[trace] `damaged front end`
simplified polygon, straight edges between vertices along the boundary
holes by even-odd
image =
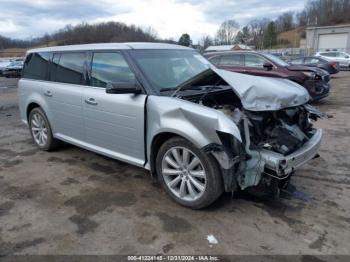
[[[245,145],[245,151],[247,160],[240,163],[240,171],[238,175],[237,180],[241,189],[253,186],[279,187],[269,191],[279,193],[279,188],[283,188],[288,185],[289,179],[296,169],[316,156],[321,143],[322,130],[316,129],[312,126],[311,119],[317,119],[322,114],[315,114],[315,109],[306,104],[295,108],[290,108],[272,112],[253,112],[245,111],[242,115],[240,126],[243,126]]]
[[[214,69],[213,71],[225,81],[219,82],[214,76],[215,88],[203,95],[198,96],[194,95],[188,96],[184,91],[180,98],[212,108],[225,114],[240,130],[242,141],[239,141],[228,133],[216,132],[221,141],[221,145],[215,144],[208,145],[204,149],[214,155],[222,167],[223,178],[226,191],[232,191],[250,189],[260,189],[274,196],[279,196],[280,192],[287,188],[291,176],[297,168],[316,157],[321,143],[322,130],[313,127],[313,121],[326,116],[308,104],[309,97],[305,89],[289,81],[254,77]],[[205,81],[203,78],[191,83],[192,88],[198,85],[210,85],[210,81]]]

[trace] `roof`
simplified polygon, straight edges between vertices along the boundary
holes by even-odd
[[[210,46],[205,49],[205,51],[227,51],[231,50],[235,48],[246,49],[246,50],[250,50],[252,49],[248,46],[243,44],[235,44],[233,45],[224,45],[214,46]]]
[[[350,27],[350,24],[340,24],[340,25],[324,26],[311,26],[306,28],[306,30],[322,29],[331,28],[339,28],[346,27]]]
[[[95,50],[99,50],[114,49],[119,50],[142,49],[173,49],[190,50],[194,50],[191,48],[179,45],[171,44],[160,43],[132,42],[128,42],[126,43],[103,43],[91,44],[75,45],[57,46],[41,48],[37,48],[28,50],[28,53],[37,52],[41,52],[64,51],[74,51]]]
[[[254,50],[230,50],[228,51],[214,51],[206,52],[203,54],[205,57],[217,55],[226,54],[234,54],[251,53],[260,53]]]

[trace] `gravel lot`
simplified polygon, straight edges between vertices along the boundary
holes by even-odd
[[[310,196],[310,201],[292,200],[269,201],[244,194],[234,195],[226,194],[210,208],[200,211],[194,211],[181,207],[170,200],[155,179],[144,170],[68,145],[53,153],[41,152],[33,145],[28,130],[19,120],[16,98],[16,80],[0,78],[0,255],[13,254],[205,254],[306,254],[310,255],[329,254],[350,254],[350,149],[350,72],[341,72],[332,81],[333,88],[331,96],[316,105],[323,111],[334,116],[318,123],[325,131],[320,157],[298,171],[293,179],[295,185]],[[211,246],[206,237],[212,233],[219,243]]]

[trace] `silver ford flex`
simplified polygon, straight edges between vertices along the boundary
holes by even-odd
[[[301,86],[288,80],[250,76],[217,69],[193,49],[176,45],[153,43],[109,43],[41,48],[28,51],[19,85],[20,114],[23,122],[27,124],[35,144],[42,150],[49,151],[56,149],[62,141],[81,147],[112,158],[145,168],[157,177],[169,196],[182,205],[195,209],[203,208],[212,203],[224,192],[258,188],[277,195],[288,187],[291,177],[297,168],[315,157],[320,146],[322,131],[313,127],[313,122],[324,115],[308,104],[309,98],[308,92]]]

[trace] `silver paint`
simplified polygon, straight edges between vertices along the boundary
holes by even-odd
[[[219,69],[212,67],[212,70],[218,74],[222,78],[230,85],[241,100],[243,106],[246,110],[257,111],[274,111],[290,107],[298,106],[307,103],[310,98],[306,89],[298,84],[288,80],[276,78],[252,76]]]

